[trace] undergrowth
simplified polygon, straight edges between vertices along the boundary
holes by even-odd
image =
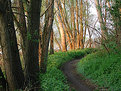
[[[108,88],[108,91],[121,91],[121,52],[117,53],[111,53],[109,54],[103,51],[99,51],[95,53],[93,53],[88,55],[80,61],[77,65],[77,71],[82,74],[87,78],[91,80],[92,82],[96,84],[100,87]]]
[[[66,78],[60,69],[60,68],[65,62],[75,59],[83,57],[88,54],[97,50],[93,49],[85,49],[83,50],[70,51],[66,52],[58,52],[52,55],[49,55],[47,66],[47,72],[44,74],[40,74],[41,90],[46,91],[69,91],[70,88],[68,84],[67,85],[67,80]]]

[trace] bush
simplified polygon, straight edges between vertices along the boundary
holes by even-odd
[[[95,53],[91,54],[90,54],[81,60],[77,65],[77,71],[85,76],[93,82],[95,83],[101,87],[105,87],[107,88],[108,86],[109,90],[110,91],[121,91],[121,53],[115,54],[117,53],[111,53],[110,55],[105,52],[101,52],[102,51],[98,52]]]
[[[82,57],[92,52],[94,52],[97,50],[95,49],[85,49],[83,50],[70,51],[66,52],[59,52],[52,55],[49,55],[48,59],[47,68],[47,72],[44,74],[40,74],[41,89],[44,91],[69,91],[69,85],[67,84],[67,80],[63,73],[62,72],[59,68],[66,62],[74,59]]]

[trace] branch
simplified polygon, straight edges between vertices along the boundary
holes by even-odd
[[[54,3],[51,3],[46,9],[40,16],[41,17],[45,14],[52,5]]]
[[[20,29],[21,26],[14,14],[13,13],[13,18],[18,28]]]
[[[96,29],[87,24],[85,24],[100,34],[102,37],[103,38],[106,40],[106,38],[102,35],[104,34],[102,34]]]
[[[12,12],[15,14],[21,15],[27,17],[28,19],[28,16],[17,12]]]

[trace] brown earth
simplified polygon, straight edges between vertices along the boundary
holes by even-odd
[[[67,78],[68,81],[71,87],[75,89],[77,91],[94,91],[94,90],[97,86],[93,84],[87,79],[83,78],[85,77],[83,76],[82,75],[77,73],[76,70],[76,65],[78,61],[79,63],[80,59],[76,59],[78,60],[73,60],[68,62],[63,65],[61,69],[62,69],[63,72]]]

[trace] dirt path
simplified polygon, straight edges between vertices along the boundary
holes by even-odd
[[[93,91],[94,88],[91,87],[87,85],[85,81],[81,79],[80,75],[78,74],[77,73],[75,67],[76,69],[76,63],[80,61],[80,59],[76,59],[78,60],[73,60],[64,64],[62,68],[62,70],[66,76],[68,80],[72,87],[76,89],[76,91]]]

